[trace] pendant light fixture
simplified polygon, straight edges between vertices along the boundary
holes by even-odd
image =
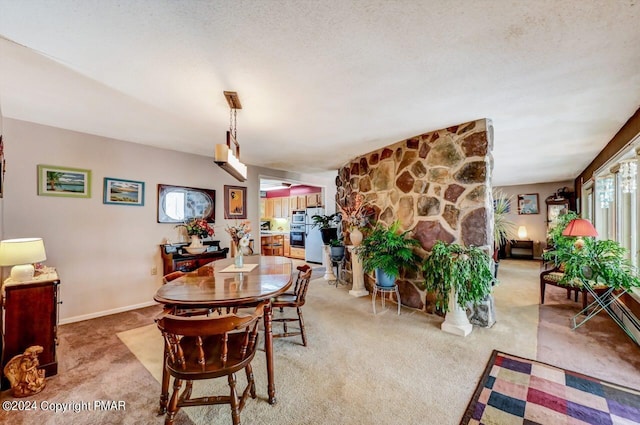
[[[236,126],[237,120],[237,110],[242,109],[237,92],[224,91],[224,95],[230,107],[230,127],[226,134],[226,144],[216,144],[214,155],[214,162],[239,181],[244,182],[247,178],[247,166],[240,161],[240,147],[237,138],[237,130]]]
[[[634,159],[628,159],[620,162],[620,167],[621,187],[623,193],[630,193],[636,191],[637,171],[637,161]]]

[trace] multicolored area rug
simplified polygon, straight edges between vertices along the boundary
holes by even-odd
[[[623,425],[640,424],[640,391],[624,387],[546,364],[500,352],[494,350],[490,360],[462,419],[461,425],[474,424],[490,425],[583,424],[600,424]]]

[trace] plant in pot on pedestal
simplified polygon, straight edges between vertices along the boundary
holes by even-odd
[[[345,252],[345,247],[342,239],[332,239],[329,244],[330,248],[330,256],[333,261],[341,261],[344,256]]]
[[[345,205],[337,204],[338,209],[341,216],[346,238],[347,232],[352,245],[357,246],[362,242],[363,234],[360,229],[364,227],[369,223],[369,219],[376,213],[360,192],[348,197]]]
[[[466,307],[470,304],[476,304],[482,301],[490,294],[495,280],[491,268],[491,258],[485,251],[476,247],[465,247],[458,244],[447,244],[442,241],[437,241],[431,252],[424,260],[422,270],[427,291],[436,293],[436,308],[446,313],[446,317],[441,329],[448,332],[463,336],[468,335],[473,329],[467,318]]]
[[[387,228],[379,222],[374,227],[364,238],[361,244],[356,247],[356,253],[362,261],[364,272],[371,272],[375,270],[377,285],[393,287],[396,279],[400,274],[401,270],[415,270],[421,259],[413,249],[420,246],[420,242],[409,236],[410,231],[401,231],[399,222],[397,221]]]
[[[339,220],[339,217],[337,213],[327,215],[313,215],[312,219],[314,223],[313,226],[319,227],[321,234],[324,245],[329,245],[332,239],[337,239],[337,224]]]

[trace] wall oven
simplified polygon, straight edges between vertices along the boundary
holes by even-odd
[[[304,225],[305,223],[305,219],[306,215],[305,211],[293,211],[291,220],[291,224],[300,224]]]
[[[290,227],[290,247],[305,248],[305,224],[296,224],[292,223]]]

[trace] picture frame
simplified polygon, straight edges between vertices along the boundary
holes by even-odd
[[[184,223],[186,219],[197,218],[203,218],[210,223],[215,223],[215,208],[216,210],[215,190],[162,184],[158,184],[158,202],[157,223]]]
[[[51,196],[81,198],[91,198],[91,170],[84,169],[40,164],[37,165],[38,175],[38,196]]]
[[[246,202],[247,196],[247,188],[245,187],[224,185],[224,219],[247,219],[247,214]]]
[[[145,183],[140,181],[129,180],[106,177],[104,178],[103,195],[103,204],[138,206],[144,206],[145,192]]]
[[[520,194],[517,196],[518,204],[518,215],[531,215],[540,213],[539,206],[539,201],[538,192],[533,194]]]

